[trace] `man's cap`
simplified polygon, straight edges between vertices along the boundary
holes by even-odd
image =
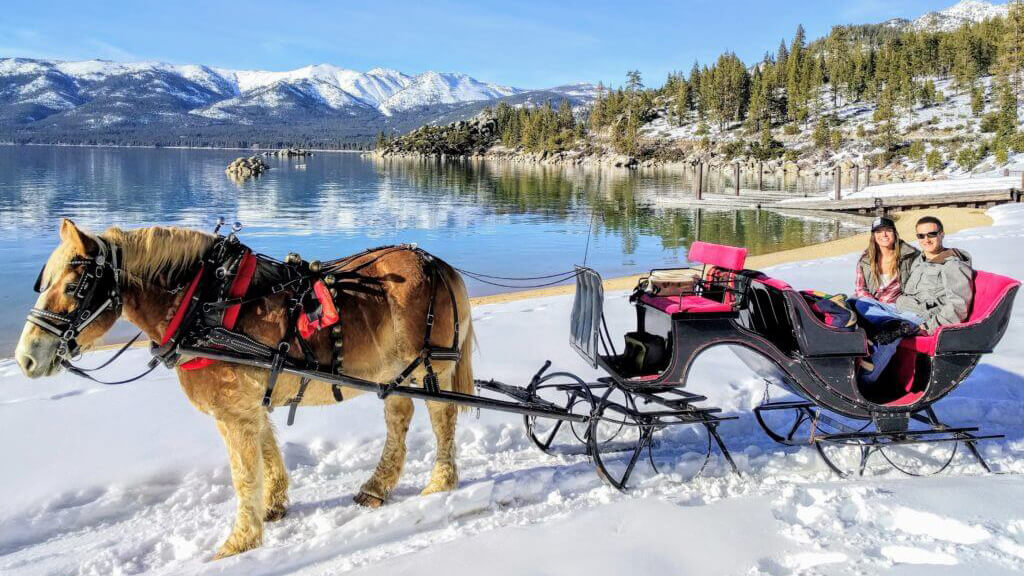
[[[881,216],[874,219],[872,223],[871,230],[873,232],[883,228],[896,229],[895,222],[891,219],[887,217]]]

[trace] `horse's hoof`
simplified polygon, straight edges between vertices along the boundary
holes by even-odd
[[[244,540],[240,537],[237,537],[233,536],[223,543],[212,560],[218,560],[240,554],[259,547],[262,545],[262,537],[249,538]]]
[[[274,522],[283,519],[287,514],[287,508],[283,505],[277,505],[266,510],[264,518],[264,522]]]
[[[361,492],[353,497],[354,502],[358,505],[369,508],[379,508],[384,502],[383,498],[365,492]]]

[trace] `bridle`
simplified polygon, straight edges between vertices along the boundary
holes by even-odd
[[[70,267],[85,266],[77,282],[69,284],[65,287],[66,292],[72,295],[77,303],[72,310],[66,313],[59,313],[34,307],[29,312],[27,321],[58,338],[57,358],[66,366],[81,353],[81,348],[78,339],[82,332],[105,311],[112,310],[120,316],[122,305],[121,287],[122,263],[121,248],[98,237],[93,237],[99,249],[95,256],[75,257],[68,263]],[[40,294],[46,289],[42,285],[45,264],[35,283],[34,290]]]

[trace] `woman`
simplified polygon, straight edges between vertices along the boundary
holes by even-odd
[[[887,304],[894,303],[901,292],[901,285],[909,278],[914,259],[921,253],[917,249],[900,239],[893,220],[886,217],[879,217],[874,220],[867,248],[859,260],[856,271],[856,281],[855,298],[868,298]]]
[[[851,300],[862,322],[869,325],[872,338],[871,360],[860,361],[861,372],[859,377],[862,382],[869,383],[875,382],[895,353],[901,338],[915,332],[921,320],[917,316],[896,310],[892,305],[902,293],[901,287],[910,276],[911,268],[920,251],[900,239],[893,220],[886,217],[878,217],[873,221],[868,246],[857,264],[855,298]]]

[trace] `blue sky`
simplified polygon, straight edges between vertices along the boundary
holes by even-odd
[[[247,0],[243,2],[203,1],[69,2],[64,1],[11,2],[0,11],[0,55],[63,59],[156,60],[179,64],[194,63],[233,68],[284,70],[322,62],[363,71],[381,65],[414,74],[429,70],[463,72],[483,80],[527,88],[539,88],[580,81],[601,81],[617,87],[628,69],[639,69],[648,85],[660,85],[671,70],[688,70],[695,59],[706,63],[725,50],[735,51],[746,63],[759,58],[767,50],[774,51],[782,37],[790,39],[798,23],[803,23],[810,39],[827,33],[833,24],[877,22],[896,17],[910,18],[949,6],[957,0],[697,0],[670,2],[610,1],[430,1],[320,2]]]

